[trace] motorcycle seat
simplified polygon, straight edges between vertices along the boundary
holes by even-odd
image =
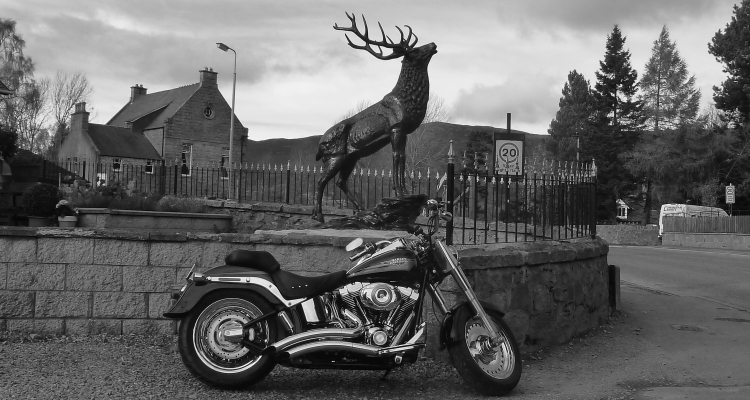
[[[296,299],[309,297],[321,294],[335,289],[345,282],[346,276],[345,270],[318,276],[302,276],[280,269],[271,275],[274,282],[283,296],[288,299]]]
[[[230,266],[250,268],[266,272],[270,274],[273,281],[278,288],[280,293],[287,299],[295,299],[314,296],[337,288],[346,280],[346,271],[344,270],[319,276],[303,276],[282,270],[279,263],[269,252],[263,251],[235,250],[227,255],[225,259],[226,265]]]

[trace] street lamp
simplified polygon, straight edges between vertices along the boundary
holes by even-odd
[[[229,191],[229,199],[233,198],[232,174],[231,174],[233,163],[233,139],[234,127],[235,99],[236,77],[236,57],[237,59],[236,51],[223,43],[218,42],[216,47],[225,52],[231,50],[234,54],[234,61],[233,84],[232,92],[231,115],[230,125],[229,148],[228,169]]]

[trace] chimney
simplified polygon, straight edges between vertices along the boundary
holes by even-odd
[[[147,94],[147,88],[145,88],[141,85],[139,84],[135,84],[135,85],[131,87],[131,94],[130,103],[132,103],[139,97]]]
[[[86,111],[86,102],[83,102],[75,104],[75,110],[71,117],[71,132],[80,132],[87,131],[88,125],[89,112]]]
[[[218,88],[217,79],[217,73],[211,68],[206,67],[200,71],[200,87],[213,88]]]

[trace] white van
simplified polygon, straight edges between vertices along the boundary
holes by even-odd
[[[663,218],[666,216],[691,217],[710,217],[729,216],[723,209],[715,207],[680,204],[662,204],[659,219],[659,236],[661,236],[663,232]]]

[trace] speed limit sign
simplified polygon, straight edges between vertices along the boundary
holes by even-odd
[[[523,146],[523,141],[515,140],[496,140],[496,151],[495,164],[496,168],[495,173],[500,174],[518,175],[522,174]]]

